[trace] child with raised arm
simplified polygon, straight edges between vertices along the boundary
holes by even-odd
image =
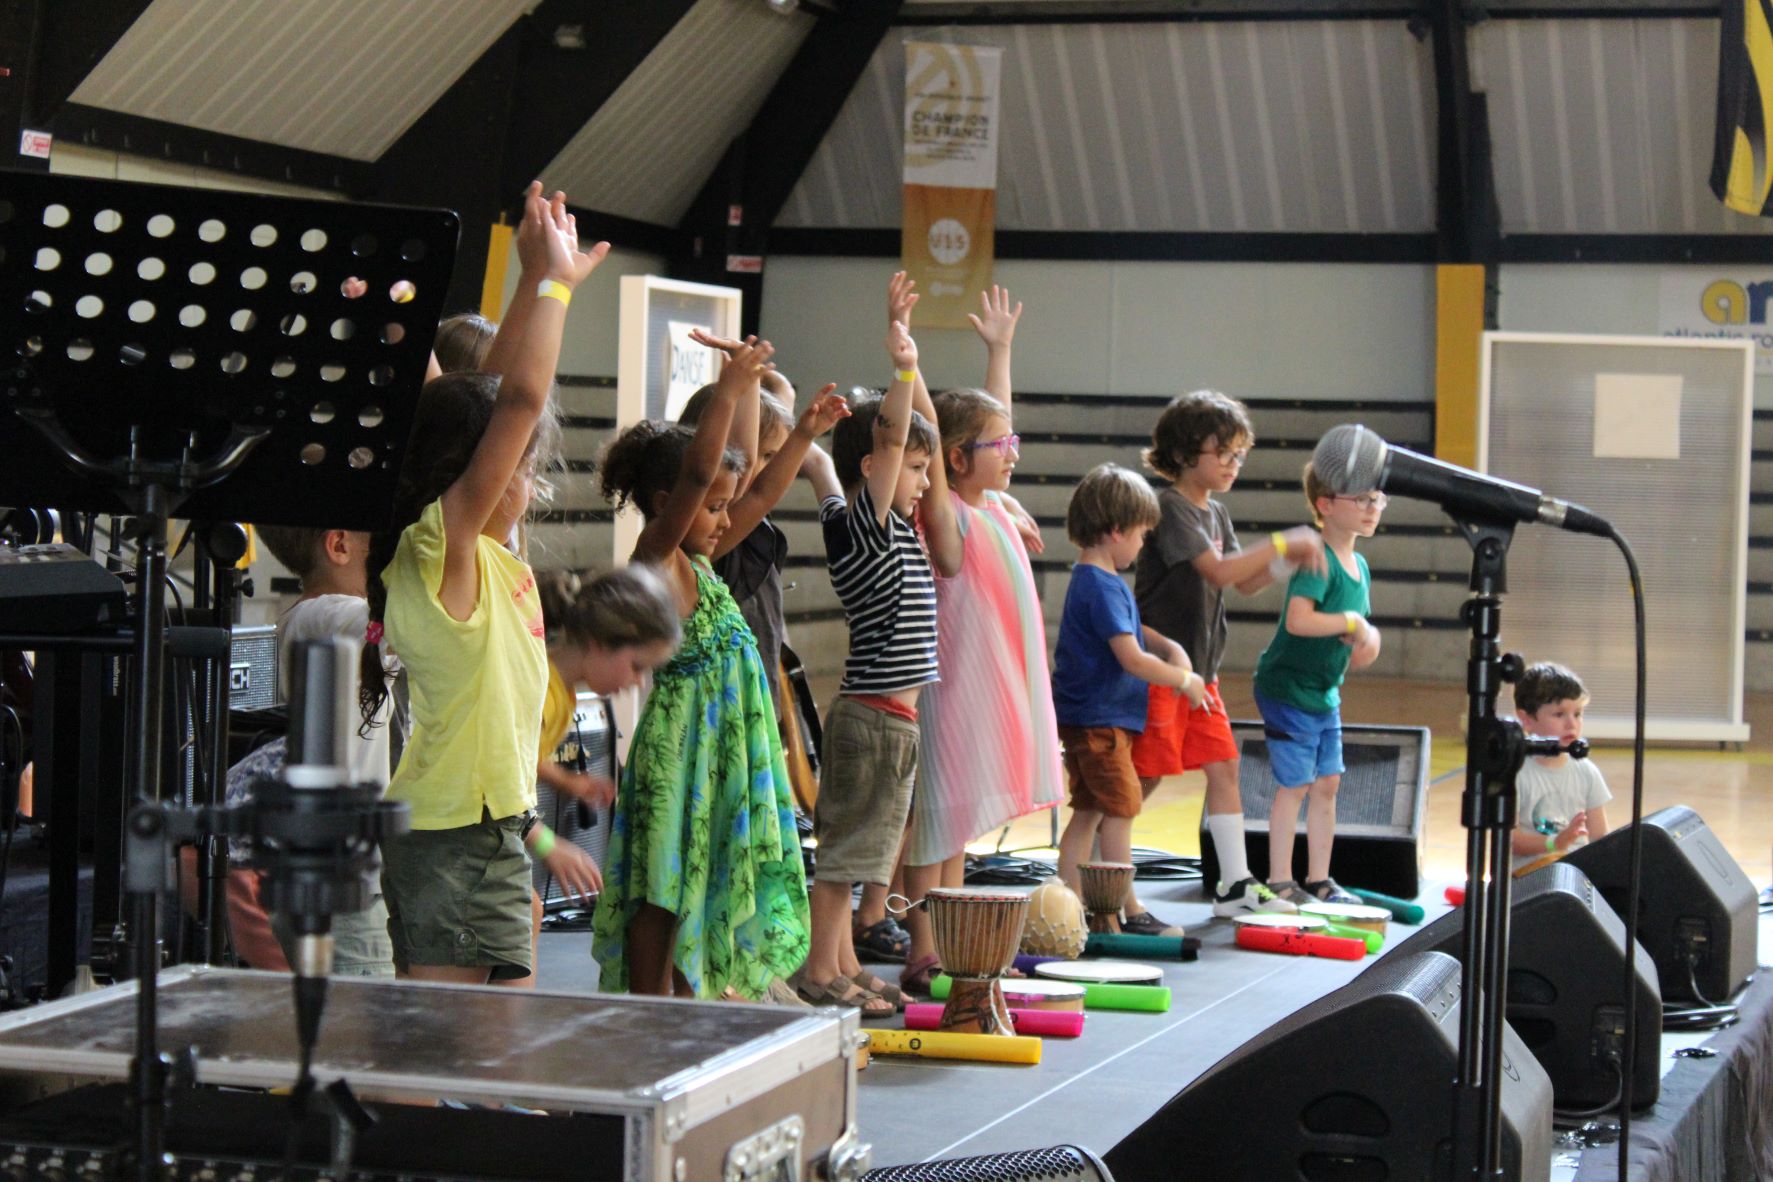
[[[1512,839],[1513,868],[1518,871],[1551,853],[1562,854],[1589,840],[1605,836],[1610,830],[1604,806],[1612,797],[1604,778],[1592,759],[1578,759],[1564,752],[1554,757],[1529,757],[1517,777],[1517,823]],[[1563,665],[1545,662],[1530,665],[1514,688],[1515,715],[1529,735],[1557,739],[1566,746],[1582,736],[1584,712],[1590,697],[1578,675]]]
[[[861,969],[852,940],[850,897],[855,882],[881,886],[891,881],[910,807],[918,755],[919,697],[936,679],[936,596],[929,562],[910,519],[915,503],[929,485],[937,440],[933,427],[912,409],[918,351],[903,320],[892,323],[886,341],[895,376],[884,397],[858,397],[834,434],[832,459],[843,491],[823,498],[821,516],[831,580],[844,608],[851,642],[839,693],[825,717],[820,791],[814,815],[819,851],[812,890],[813,946],[798,983],[807,1001],[858,1007],[865,1017],[886,1017],[896,1010],[896,995]]]
[[[1141,811],[1143,796],[1131,756],[1133,739],[1145,726],[1148,684],[1163,684],[1181,691],[1195,706],[1205,701],[1206,686],[1179,645],[1142,625],[1132,591],[1117,573],[1131,565],[1160,515],[1156,496],[1142,476],[1113,464],[1100,465],[1087,474],[1074,492],[1067,510],[1067,535],[1080,551],[1065,598],[1054,661],[1053,694],[1074,812],[1059,842],[1058,874],[1074,891],[1079,889],[1077,864],[1088,859],[1098,838],[1103,861],[1131,862],[1133,821]],[[1122,927],[1128,933],[1152,935],[1183,934],[1144,909],[1129,890]]]
[[[966,843],[1037,808],[1057,806],[1063,795],[1063,777],[1040,599],[1023,537],[1004,495],[1019,455],[1011,418],[1010,349],[1022,308],[1001,287],[982,294],[982,314],[971,319],[988,350],[987,380],[994,388],[948,390],[932,401],[920,378],[914,404],[921,414],[934,415],[941,435],[942,463],[931,467],[931,493],[918,504],[918,519],[937,572],[938,650],[942,679],[925,693],[915,806],[905,860],[906,895],[915,903],[933,886],[960,887],[964,878]],[[905,978],[920,991],[939,968],[927,925],[915,922]],[[908,317],[916,299],[911,280],[900,272],[889,287],[889,312]]]
[[[505,327],[521,339],[494,343],[494,373],[456,373],[433,379],[422,391],[393,506],[393,527],[372,539],[368,568],[369,624],[360,687],[365,724],[374,723],[389,692],[377,643],[384,639],[408,672],[413,729],[386,795],[411,806],[411,832],[383,842],[383,883],[397,968],[412,977],[466,983],[526,981],[533,976],[530,851],[573,891],[589,889],[589,859],[538,823],[535,812],[535,759],[547,672],[541,615],[532,570],[507,548],[530,502],[537,450],[571,293],[608,252],[607,242],[582,253],[563,193],[544,201],[539,182],[529,186],[517,242],[523,275]]]
[[[1133,760],[1147,796],[1164,777],[1199,768],[1206,777],[1205,813],[1223,878],[1207,886],[1216,916],[1230,916],[1255,911],[1295,912],[1295,905],[1279,898],[1249,871],[1238,777],[1239,754],[1216,683],[1227,636],[1225,588],[1252,594],[1276,578],[1274,567],[1304,566],[1322,572],[1324,560],[1318,533],[1308,525],[1277,533],[1249,550],[1240,549],[1229,512],[1212,496],[1232,488],[1255,440],[1245,406],[1217,391],[1203,390],[1177,396],[1160,416],[1143,460],[1170,485],[1159,492],[1160,521],[1147,537],[1136,568],[1135,594],[1144,623],[1182,646],[1207,684],[1207,701],[1197,709],[1176,689],[1154,684],[1149,688],[1146,727],[1134,744]]]
[[[628,428],[607,448],[602,463],[602,492],[619,506],[632,503],[645,519],[632,559],[658,566],[675,595],[684,630],[680,650],[659,670],[637,723],[618,790],[593,943],[604,990],[679,996],[760,998],[801,964],[807,949],[807,900],[791,794],[769,685],[753,636],[709,561],[730,526],[729,508],[756,446],[755,430],[737,448],[728,446],[730,424],[745,403],[754,424],[759,383],[773,348],[764,342],[742,346],[724,363],[714,396],[694,429],[646,419]]]
[[[1385,493],[1333,494],[1308,461],[1302,475],[1307,504],[1320,527],[1327,570],[1301,569],[1291,576],[1275,636],[1259,658],[1253,686],[1277,789],[1270,813],[1269,889],[1289,903],[1357,903],[1360,899],[1341,888],[1330,875],[1339,783],[1343,768],[1339,688],[1349,670],[1367,668],[1381,653],[1380,631],[1368,621],[1371,579],[1366,561],[1355,549],[1357,539],[1373,536],[1387,501]],[[1299,805],[1307,798],[1308,873],[1302,885],[1293,878],[1293,850]]]

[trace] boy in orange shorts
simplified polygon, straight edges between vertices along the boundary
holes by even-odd
[[[1134,593],[1143,623],[1183,647],[1206,684],[1206,701],[1197,709],[1176,689],[1156,684],[1149,686],[1147,721],[1131,752],[1144,796],[1149,796],[1163,777],[1198,768],[1205,772],[1207,822],[1223,877],[1209,886],[1215,915],[1296,911],[1249,871],[1238,777],[1239,755],[1216,678],[1227,638],[1225,587],[1250,594],[1301,565],[1323,572],[1324,556],[1319,533],[1308,525],[1273,533],[1261,546],[1240,550],[1229,512],[1211,495],[1231,489],[1255,440],[1246,407],[1221,393],[1204,389],[1176,397],[1158,419],[1144,462],[1171,484],[1158,494],[1160,517],[1139,555]]]

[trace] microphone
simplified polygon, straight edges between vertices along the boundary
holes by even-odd
[[[1311,458],[1314,472],[1335,495],[1355,495],[1375,490],[1436,503],[1452,516],[1496,523],[1541,523],[1576,532],[1611,538],[1611,526],[1604,518],[1579,505],[1542,494],[1540,490],[1476,472],[1388,444],[1376,433],[1361,425],[1345,424],[1334,427],[1321,438]]]

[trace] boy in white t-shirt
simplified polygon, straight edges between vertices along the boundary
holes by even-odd
[[[1562,854],[1592,838],[1604,836],[1609,830],[1604,806],[1612,796],[1601,773],[1591,759],[1575,759],[1565,753],[1549,758],[1528,758],[1517,779],[1517,822],[1512,841],[1513,864],[1516,871],[1552,853]],[[1530,735],[1556,739],[1566,745],[1581,737],[1583,713],[1590,698],[1581,680],[1568,668],[1552,663],[1538,663],[1526,669],[1514,691],[1517,718]]]
[[[368,533],[336,529],[260,526],[255,531],[268,550],[302,581],[302,598],[279,620],[277,632],[279,676],[283,698],[288,699],[287,675],[296,643],[339,636],[364,642],[368,619],[367,582]],[[228,886],[229,917],[237,953],[253,967],[279,969],[278,951],[286,962],[292,942],[284,924],[275,916],[266,925],[255,873],[237,866],[231,870]],[[379,890],[370,905],[361,912],[340,913],[333,917],[334,975],[393,976],[394,970],[385,903]],[[348,744],[349,765],[355,782],[387,786],[392,768],[388,706],[373,727],[351,733]],[[230,802],[248,791],[254,776],[275,774],[283,762],[280,742],[253,754],[230,770]]]

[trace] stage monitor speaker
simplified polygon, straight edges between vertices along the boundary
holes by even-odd
[[[593,693],[579,692],[571,724],[553,759],[571,771],[583,771],[595,777],[616,778],[614,728],[607,699]],[[608,807],[591,809],[591,826],[581,826],[576,800],[558,793],[547,784],[537,783],[537,812],[545,823],[556,832],[558,838],[582,848],[601,868],[604,864],[611,826],[611,811]],[[532,869],[534,887],[541,897],[545,908],[586,905],[568,895],[538,858]]]
[[[1345,769],[1338,792],[1336,833],[1331,872],[1342,883],[1408,900],[1419,893],[1429,765],[1430,733],[1425,727],[1346,726],[1342,729]],[[1271,769],[1261,722],[1234,721],[1231,726],[1240,752],[1239,785],[1245,820],[1246,847],[1251,871],[1260,879],[1267,879],[1269,818],[1277,786]],[[1218,857],[1207,829],[1204,801],[1200,837],[1204,881],[1210,886],[1220,878]],[[1305,806],[1300,806],[1292,876],[1301,882],[1306,878]]]
[[[957,1159],[938,1160],[871,1170],[862,1176],[861,1182],[1114,1182],[1113,1176],[1099,1158],[1088,1150],[1071,1144],[1044,1149],[1019,1151]]]
[[[1506,1020],[1547,1071],[1558,1107],[1579,1111],[1617,1102],[1620,1091],[1619,1061],[1607,1059],[1609,1048],[1622,1059],[1625,1006],[1620,988],[1627,946],[1624,923],[1583,873],[1570,865],[1555,863],[1515,881],[1512,897],[1506,999]],[[1643,947],[1633,944],[1637,1031],[1633,1071],[1634,1108],[1654,1103],[1659,1093],[1661,1061],[1661,996],[1655,967]],[[1394,950],[1393,956],[1433,950],[1457,957],[1462,953],[1464,909],[1455,909],[1416,933]]]
[[[285,700],[279,686],[278,647],[275,625],[233,626],[230,639],[229,702],[231,710],[267,710],[279,705]]]
[[[1684,806],[1671,806],[1644,817],[1638,940],[1654,961],[1665,1000],[1722,1003],[1749,981],[1757,966],[1757,890],[1698,814]],[[1584,871],[1621,918],[1626,915],[1630,825],[1622,824],[1607,836],[1571,851],[1563,861]]]
[[[1346,986],[1304,1006],[1214,1065],[1103,1157],[1119,1178],[1150,1181],[1199,1177],[1221,1182],[1430,1182],[1444,1182],[1451,1177],[1461,969],[1455,959],[1433,951],[1405,957],[1394,952],[1381,958]],[[1551,1176],[1551,1082],[1521,1040],[1505,1027],[1502,1066],[1502,1177],[1521,1182],[1544,1182]]]

